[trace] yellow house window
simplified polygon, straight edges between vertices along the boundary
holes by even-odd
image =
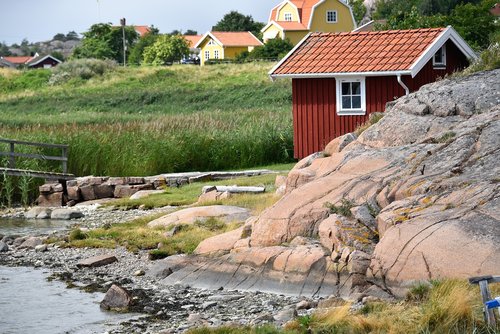
[[[214,50],[214,59],[219,59],[219,50]]]
[[[292,13],[286,12],[288,13],[284,13],[284,17],[285,21],[291,22],[292,20]]]
[[[205,60],[209,60],[210,58],[210,51],[206,50],[208,51],[205,51],[204,56],[205,54]]]
[[[335,10],[328,10],[326,13],[326,17],[327,23],[337,23],[337,11]]]
[[[215,42],[212,40],[210,40],[208,44],[209,46],[214,45],[215,45]]]

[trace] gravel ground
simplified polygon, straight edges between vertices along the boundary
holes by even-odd
[[[49,244],[46,250],[22,249],[15,246],[22,240],[15,241],[13,237],[0,235],[10,250],[0,253],[0,265],[17,266],[30,266],[48,268],[52,273],[52,277],[66,282],[69,286],[86,290],[106,292],[112,284],[117,284],[131,293],[134,301],[131,311],[141,313],[140,317],[134,316],[108,333],[181,333],[191,328],[201,326],[242,325],[257,325],[265,323],[283,324],[297,315],[296,306],[303,298],[255,292],[227,291],[222,288],[216,291],[192,288],[187,286],[166,286],[146,274],[153,263],[144,251],[134,254],[122,248],[112,249],[65,249]],[[106,224],[126,221],[154,213],[171,211],[172,207],[147,211],[141,210],[119,211],[101,210],[94,206],[78,207],[86,216],[74,222],[80,226],[92,229]],[[114,254],[119,261],[102,267],[94,268],[79,268],[75,265],[81,260],[103,254]],[[9,217],[21,216],[21,209],[8,213]],[[314,305],[316,301],[308,300],[302,303]],[[299,310],[298,314],[308,314],[309,310]]]

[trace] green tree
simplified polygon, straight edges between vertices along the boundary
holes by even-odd
[[[248,59],[279,59],[285,56],[293,47],[293,45],[288,39],[284,40],[280,38],[276,38],[268,41],[262,46],[254,48],[247,56]]]
[[[484,0],[480,3],[475,5],[471,3],[457,5],[453,10],[449,18],[449,24],[453,26],[462,37],[474,48],[480,50],[487,48],[490,43],[490,38],[499,30],[499,26],[495,22],[494,16],[490,14],[489,10],[496,1],[494,0]]]
[[[158,32],[159,32],[157,28],[152,28],[149,33],[140,38],[131,50],[129,57],[129,63],[134,64],[140,64],[143,62],[143,58],[144,50],[155,43],[159,36]]]
[[[160,35],[155,42],[155,43],[145,49],[143,55],[143,63],[147,64],[156,65],[164,65],[171,63],[175,61],[179,61],[183,56],[187,56],[189,53],[189,47],[188,42],[185,38],[180,35],[173,36],[169,35]]]
[[[11,53],[9,48],[7,44],[4,42],[5,43],[0,43],[0,56],[9,56],[13,53]]]
[[[249,31],[258,37],[260,34],[260,30],[264,27],[264,23],[260,22],[255,22],[252,16],[246,16],[236,11],[232,11],[227,14],[214,26],[212,28],[213,31],[232,31],[236,32],[241,31]]]
[[[83,34],[82,44],[74,50],[73,57],[78,58],[112,59],[118,62],[123,62],[123,46],[122,27],[114,27],[109,23],[93,24],[88,31]],[[125,29],[125,36],[126,44],[128,47],[127,54],[139,36],[133,27],[127,26]]]
[[[53,40],[64,41],[66,40],[66,35],[62,33],[57,33],[59,34],[54,35],[53,39],[52,37]]]
[[[76,31],[71,31],[66,34],[66,39],[67,41],[72,40],[78,40],[80,39],[78,33],[74,32]]]
[[[65,61],[65,57],[61,52],[57,51],[54,51],[50,53],[51,55],[61,61]]]
[[[183,34],[185,35],[189,35],[187,36],[192,35],[196,35],[199,33],[195,30],[189,29]]]
[[[363,0],[351,0],[349,3],[353,12],[354,18],[357,24],[359,24],[364,17],[366,13],[367,9],[365,5]]]

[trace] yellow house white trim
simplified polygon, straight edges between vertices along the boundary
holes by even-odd
[[[279,20],[280,12],[286,4],[290,4],[291,6],[295,8],[296,13],[297,17],[298,18],[300,19],[299,11],[296,5],[291,2],[291,1],[288,0],[283,2],[279,5],[278,5],[279,7],[276,12],[276,15],[275,20],[277,21]]]
[[[327,1],[325,0],[321,0],[312,7],[311,16],[310,21],[309,19],[308,29],[310,30],[311,28],[316,8],[318,7],[325,2]],[[342,0],[337,1],[348,8],[351,15],[352,21],[354,25],[354,29],[358,28],[357,27],[357,24],[355,19],[353,13],[351,6],[350,6]]]

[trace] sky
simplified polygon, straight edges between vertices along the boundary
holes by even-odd
[[[270,10],[282,0],[213,0],[209,1],[201,0],[0,0],[0,42],[9,44],[20,43],[25,37],[29,42],[34,42],[50,40],[57,33],[68,33],[69,31],[84,32],[93,24],[101,22],[110,22],[115,25],[119,25],[120,19],[124,17],[129,25],[155,25],[163,34],[176,29],[184,31],[188,29],[197,30],[199,34],[204,34],[226,14],[232,10],[236,10],[243,14],[252,16],[256,21],[267,22]]]

